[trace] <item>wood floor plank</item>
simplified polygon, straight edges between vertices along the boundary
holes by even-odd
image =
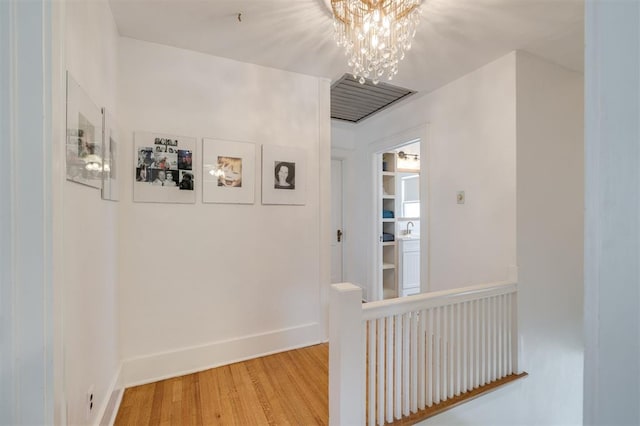
[[[328,345],[323,344],[246,361],[126,390],[116,420],[116,425],[277,425],[328,425]]]

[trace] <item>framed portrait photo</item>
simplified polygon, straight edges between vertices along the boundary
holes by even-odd
[[[203,203],[220,203],[253,204],[255,200],[256,147],[254,143],[218,140],[203,138],[202,152],[203,164],[202,162]]]
[[[104,108],[102,109],[103,117],[103,145],[102,150],[103,154],[102,177],[103,181],[102,186],[102,198],[105,200],[118,201],[119,197],[118,184],[118,176],[119,172],[118,161],[119,144],[121,139],[119,129],[115,121],[109,112]]]
[[[262,147],[262,204],[268,204],[303,205],[306,203],[306,177],[307,173],[306,162],[307,150],[296,148],[268,145]]]
[[[194,160],[196,143],[196,138],[138,131],[134,135],[134,184],[133,197],[136,202],[191,203],[195,203],[196,173],[196,168]]]
[[[102,170],[103,166],[103,119],[101,109],[96,106],[68,72],[67,73],[66,138],[66,176],[67,180],[89,186],[101,190],[103,182]]]

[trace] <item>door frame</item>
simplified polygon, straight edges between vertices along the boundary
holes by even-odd
[[[377,213],[378,203],[380,198],[378,181],[381,177],[381,172],[378,161],[378,156],[385,152],[410,143],[420,141],[420,147],[421,157],[426,159],[425,164],[421,162],[420,185],[420,197],[421,203],[420,208],[421,222],[420,227],[421,231],[420,250],[422,259],[420,269],[420,286],[421,292],[430,292],[430,264],[431,260],[430,251],[430,218],[428,214],[430,202],[429,176],[430,172],[429,163],[430,159],[429,150],[429,126],[427,122],[418,126],[375,140],[368,145],[370,168],[369,192],[370,198],[369,241],[372,248],[369,258],[369,271],[368,278],[367,301],[383,300],[381,281],[381,272],[378,267],[382,253],[379,239],[380,219]]]

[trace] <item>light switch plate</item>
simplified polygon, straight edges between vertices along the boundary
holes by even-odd
[[[465,192],[463,191],[458,191],[457,194],[457,204],[465,204]]]

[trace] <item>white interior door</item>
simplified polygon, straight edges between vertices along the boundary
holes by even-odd
[[[331,216],[332,226],[331,261],[331,283],[338,283],[343,281],[343,191],[342,168],[342,160],[332,160],[331,165]]]

